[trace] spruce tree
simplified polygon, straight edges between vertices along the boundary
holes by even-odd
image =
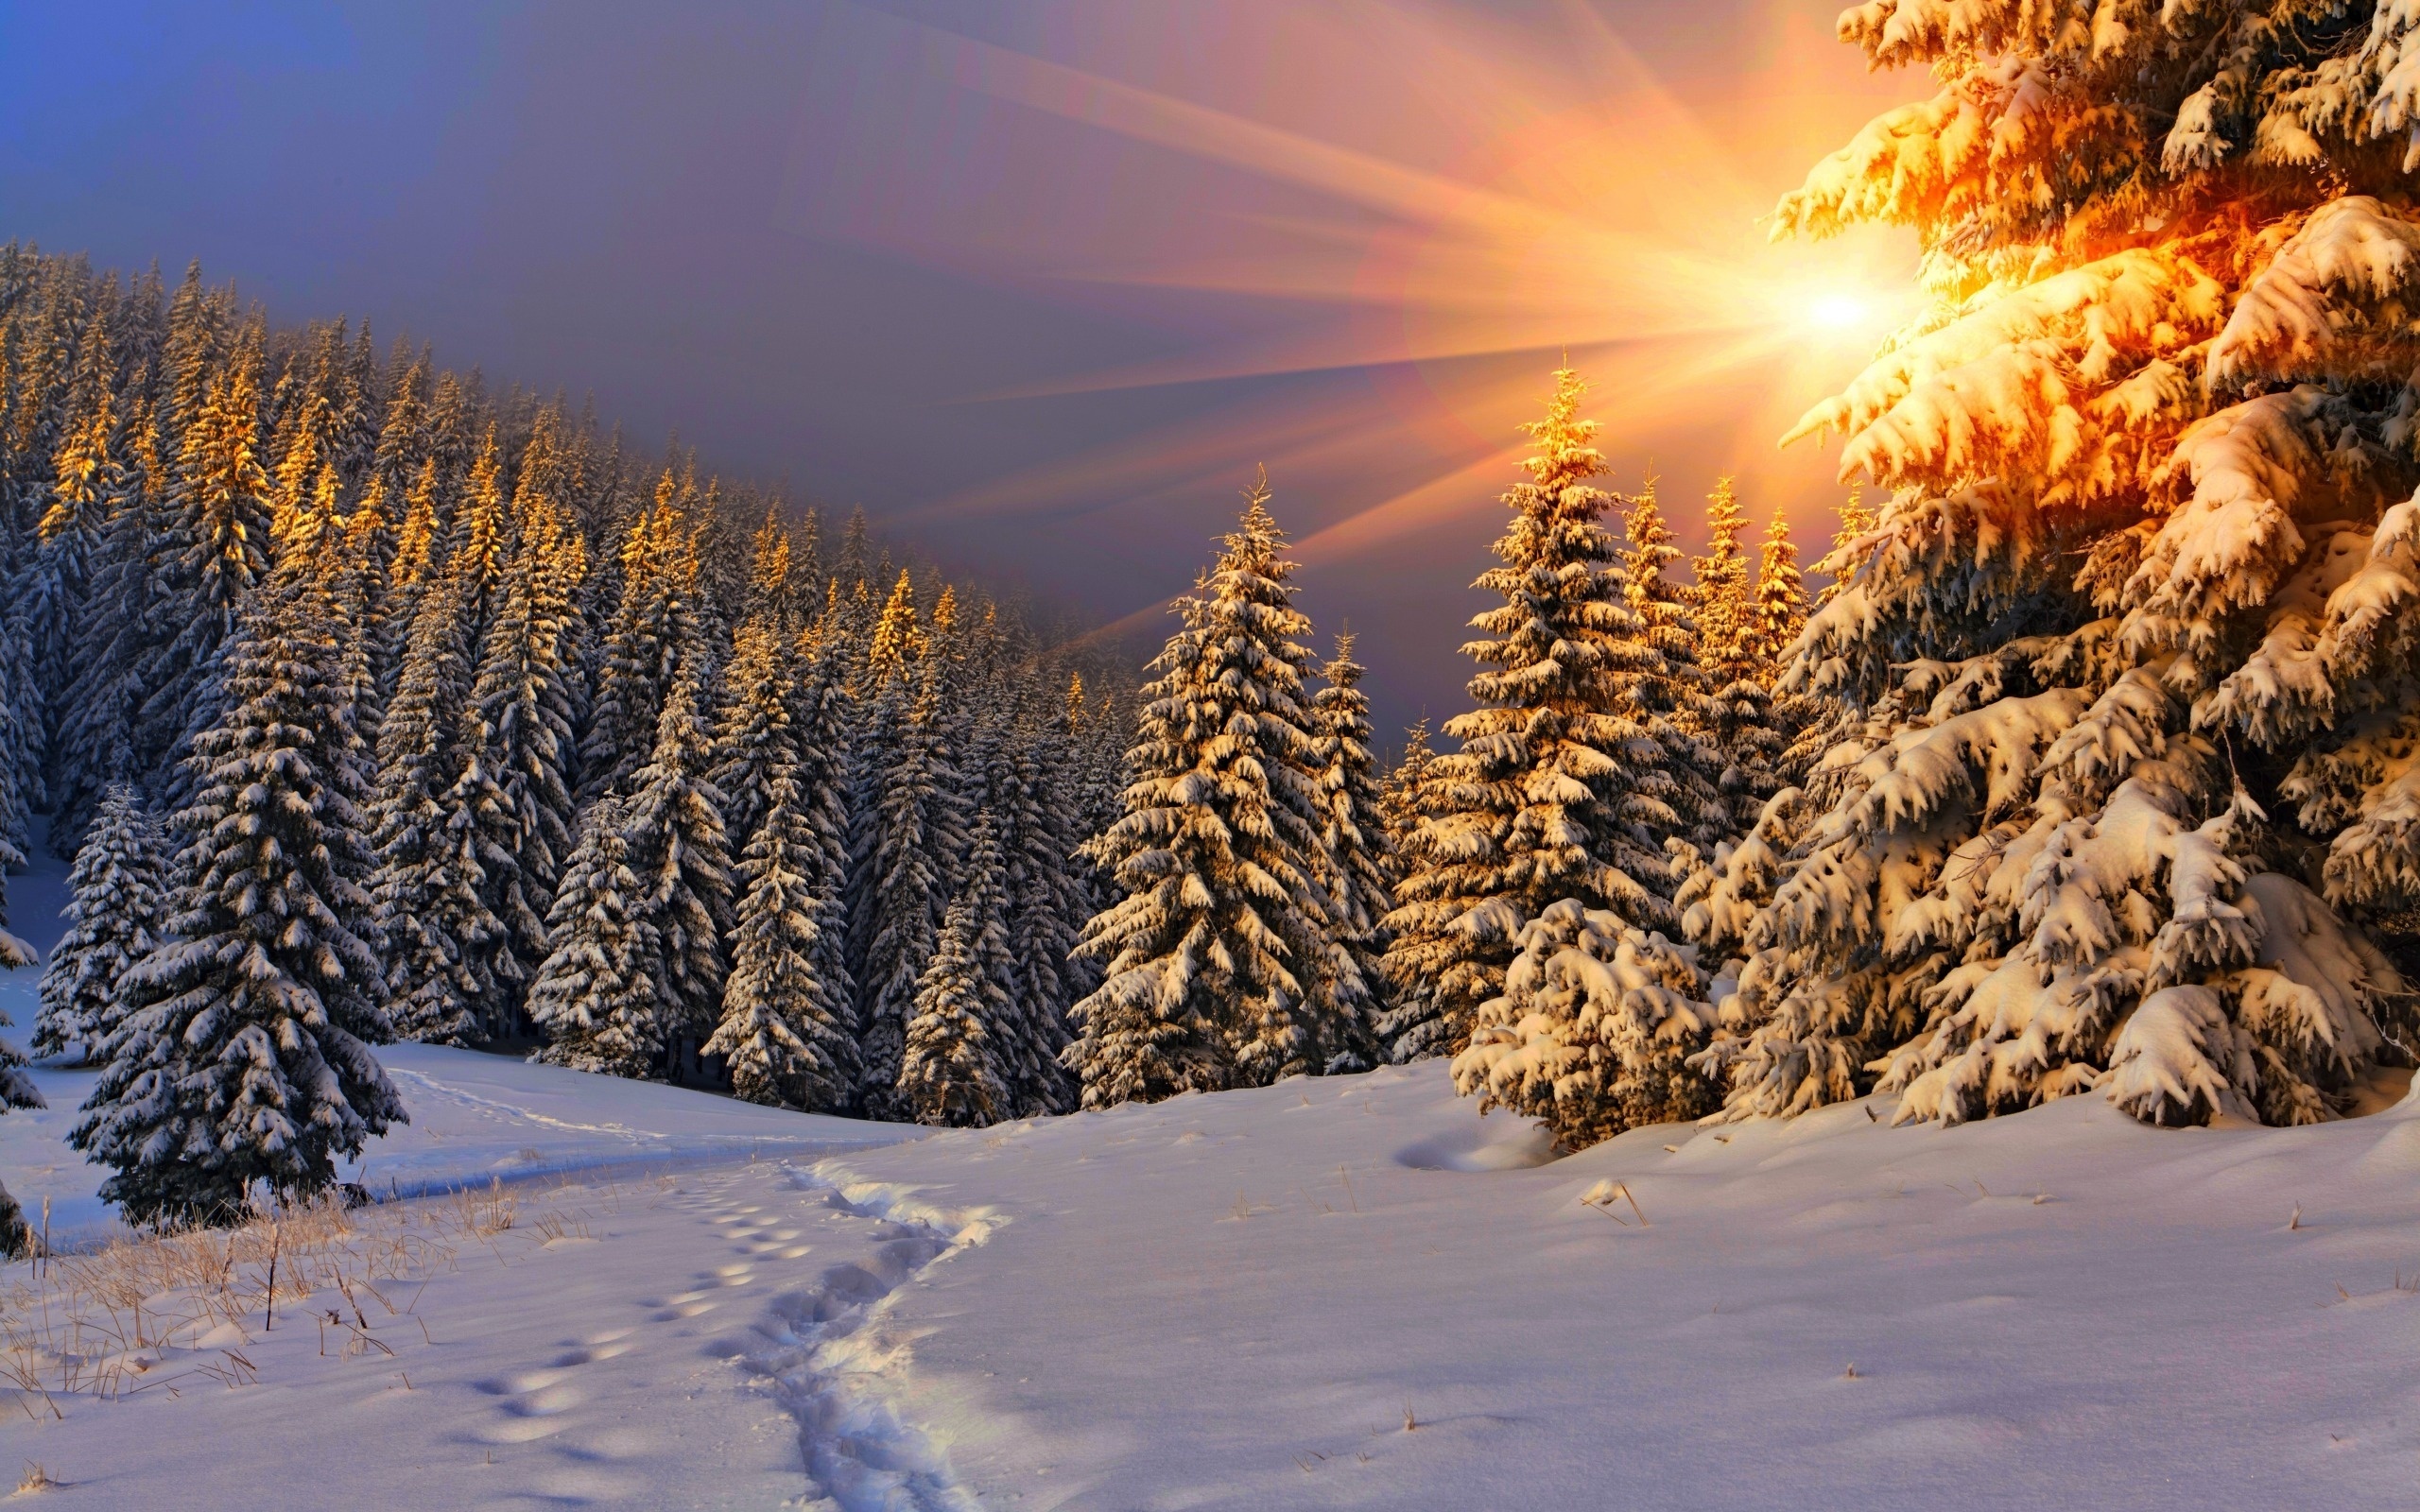
[[[462,1045],[487,1037],[484,1010],[495,984],[482,968],[484,951],[500,934],[501,924],[486,907],[477,858],[461,843],[458,785],[465,755],[460,732],[464,671],[459,621],[460,583],[450,578],[423,600],[381,739],[375,826],[372,842],[378,864],[372,886],[373,917],[387,944],[389,1020],[400,1038]]]
[[[907,1029],[894,1105],[917,1123],[954,1126],[984,1126],[1012,1116],[1010,1039],[1015,1035],[1014,971],[1003,913],[1003,868],[989,812],[977,814],[959,893],[950,903],[932,955],[921,975]]]
[[[603,644],[595,702],[583,748],[583,788],[590,794],[624,788],[653,745],[661,714],[676,683],[707,673],[705,633],[700,618],[699,565],[693,524],[683,507],[679,481],[668,469],[658,485],[653,504],[632,521],[619,558],[620,596]]]
[[[582,1071],[638,1078],[662,1072],[674,1016],[661,988],[661,946],[644,908],[641,879],[631,868],[624,801],[610,795],[592,805],[581,821],[578,842],[563,869],[549,917],[551,949],[527,993],[527,1012],[548,1042],[530,1058]]]
[[[1461,749],[1440,755],[1406,863],[1388,965],[1392,980],[1426,982],[1435,1023],[1423,1043],[1459,1048],[1482,1004],[1499,995],[1523,927],[1564,897],[1648,924],[1660,920],[1666,861],[1642,836],[1677,818],[1662,793],[1640,785],[1665,756],[1652,724],[1659,714],[1632,692],[1663,667],[1643,633],[1614,538],[1602,523],[1611,497],[1588,482],[1605,468],[1592,441],[1598,426],[1578,413],[1585,384],[1565,368],[1546,418],[1528,426],[1536,452],[1522,464],[1529,477],[1503,495],[1513,518],[1493,549],[1501,561],[1476,584],[1504,600],[1471,622],[1482,636],[1463,648],[1482,666],[1468,687],[1480,708],[1447,722],[1445,732]]]
[[[1088,1108],[1232,1085],[1264,1085],[1292,1072],[1318,1072],[1353,1045],[1359,1024],[1340,1020],[1321,989],[1334,931],[1320,876],[1322,850],[1302,677],[1308,622],[1295,608],[1284,537],[1269,511],[1265,473],[1247,493],[1247,507],[1214,567],[1176,607],[1184,624],[1152,663],[1122,817],[1094,847],[1124,895],[1086,925],[1082,952],[1106,963],[1104,984],[1072,1010],[1080,1035],[1066,1053]]]
[[[130,1011],[71,1143],[114,1171],[100,1192],[137,1222],[233,1221],[261,1186],[286,1201],[310,1197],[335,1180],[335,1162],[407,1115],[368,1045],[388,1038],[379,961],[364,929],[369,910],[363,799],[344,747],[349,737],[326,593],[314,575],[296,564],[256,596],[223,652],[222,720],[196,735],[187,763],[192,802],[176,818],[185,845],[169,941],[124,973]]]
[[[1831,576],[1813,600],[1817,610],[1828,604],[1846,588],[1857,565],[1857,548],[1873,535],[1876,524],[1875,512],[1864,501],[1862,487],[1852,487],[1843,502],[1837,507],[1837,527],[1828,552],[1817,567]]]
[[[845,980],[828,981],[818,964],[831,957],[822,936],[835,920],[822,848],[811,801],[799,789],[793,767],[774,771],[768,785],[769,806],[738,868],[741,895],[732,936],[732,965],[717,1026],[702,1051],[722,1057],[740,1099],[812,1112],[838,1112],[854,1095],[857,1081],[856,1050]]]
[[[207,396],[182,437],[172,512],[159,562],[164,612],[174,638],[159,649],[144,678],[147,695],[140,715],[136,754],[147,770],[171,759],[195,731],[215,720],[220,697],[214,679],[219,648],[234,631],[248,598],[268,570],[271,484],[258,458],[262,334],[256,327],[246,332],[226,372],[209,384]],[[191,769],[177,764],[170,788],[182,794],[182,775]]]
[[[1354,636],[1339,634],[1333,658],[1320,670],[1322,685],[1311,699],[1312,760],[1319,823],[1321,877],[1330,906],[1329,946],[1335,961],[1328,973],[1330,1008],[1351,1029],[1340,1053],[1362,1070],[1380,1054],[1376,1023],[1390,1012],[1389,992],[1382,966],[1386,946],[1383,921],[1392,909],[1390,839],[1383,826],[1367,696],[1357,686],[1365,671],[1353,658]]]
[[[684,1037],[701,1040],[711,1034],[720,1015],[726,971],[721,941],[731,926],[731,869],[718,794],[706,773],[712,751],[705,723],[697,711],[698,686],[694,678],[683,677],[664,707],[651,754],[632,779],[625,824],[630,837],[629,865],[640,886],[632,914],[647,929],[656,950],[649,963],[664,1011],[668,1045],[676,1049]]]
[[[1392,935],[1380,964],[1388,985],[1389,1007],[1374,1026],[1384,1055],[1391,1063],[1407,1063],[1460,1050],[1453,1026],[1441,1011],[1433,982],[1414,970],[1413,963],[1429,960],[1450,943],[1434,934],[1422,936]],[[1380,797],[1381,828],[1386,836],[1387,882],[1391,898],[1400,896],[1417,856],[1420,827],[1425,818],[1452,812],[1430,743],[1428,721],[1424,716],[1407,731],[1404,753],[1388,777]],[[1427,914],[1427,927],[1452,927],[1441,915]],[[1407,912],[1400,908],[1387,917],[1391,922],[1404,920]]]
[[[1848,582],[1810,621],[1789,680],[1849,701],[1860,722],[1809,776],[1805,815],[1736,850],[1691,920],[1707,949],[1744,959],[1709,1066],[1727,1074],[1731,1115],[1789,1112],[1877,1090],[1897,1093],[1899,1117],[1960,1122],[2093,1090],[2146,1122],[2196,1123],[2223,1114],[2290,1125],[2335,1117],[2386,1046],[2379,1018],[2404,1014],[2403,980],[2381,947],[2407,948],[2420,854],[2406,754],[2420,728],[2411,624],[2419,476],[2408,444],[2407,330],[2420,233],[2409,209],[2411,18],[2384,5],[2290,12],[2236,0],[2101,14],[1985,0],[1938,26],[1885,6],[1846,11],[1841,32],[1879,65],[1927,64],[1933,98],[1889,112],[1813,170],[1775,213],[1780,232],[1820,235],[1877,219],[1915,232],[1934,303],[1800,431],[1840,430],[1842,469],[1893,494],[1876,523],[1833,559]]]
[[[862,1105],[873,1117],[905,1117],[896,1094],[906,1029],[924,970],[931,958],[948,901],[948,878],[965,850],[965,819],[955,754],[948,741],[938,665],[927,662],[920,670],[912,696],[896,679],[879,707],[896,734],[870,777],[867,816],[854,863],[866,944],[856,979],[860,993]]]
[[[1750,576],[1739,541],[1746,525],[1729,478],[1721,478],[1709,501],[1708,523],[1712,541],[1707,557],[1697,558],[1694,598],[1698,652],[1709,693],[1706,736],[1720,765],[1717,782],[1725,816],[1720,833],[1691,838],[1715,843],[1748,831],[1779,784],[1777,770],[1785,742],[1773,714],[1772,654],[1764,637],[1756,583]],[[1699,847],[1710,855],[1715,844]]]
[[[561,867],[571,849],[574,816],[570,769],[575,756],[572,668],[579,620],[573,603],[587,565],[583,543],[561,504],[526,482],[517,496],[513,548],[498,587],[472,687],[466,737],[475,769],[465,769],[464,811],[477,831],[484,904],[503,929],[493,975],[506,987],[529,981],[550,950],[546,920]],[[510,1016],[510,1003],[498,1003],[488,1017],[500,1029]]]
[[[1808,611],[1808,599],[1785,515],[1776,509],[1761,544],[1755,592],[1757,655],[1767,667],[1777,666],[1803,630]]]
[[[720,796],[732,843],[743,850],[771,807],[773,774],[792,768],[798,760],[792,709],[797,695],[787,642],[773,612],[769,610],[742,625],[735,638],[733,658],[725,664],[714,747],[713,782]]]
[[[1700,631],[1692,612],[1693,592],[1665,576],[1680,556],[1650,478],[1640,493],[1629,499],[1625,524],[1628,546],[1623,558],[1628,602],[1635,620],[1638,649],[1635,664],[1615,672],[1608,696],[1641,711],[1649,741],[1628,752],[1630,796],[1623,807],[1634,857],[1625,868],[1651,887],[1656,897],[1644,909],[1646,922],[1661,925],[1671,918],[1667,902],[1678,882],[1663,852],[1674,838],[1707,851],[1734,832],[1720,786],[1724,759],[1707,737],[1717,723],[1707,670],[1700,659]],[[1744,614],[1744,586],[1737,595]]]
[[[68,930],[52,952],[41,983],[41,1006],[31,1041],[35,1055],[70,1055],[79,1063],[106,1063],[125,1015],[128,994],[124,979],[128,970],[164,942],[172,878],[167,834],[130,784],[118,782],[107,791],[69,875]]]
[[[846,685],[846,653],[836,638],[818,627],[799,634],[797,655],[803,670],[794,683],[797,700],[793,714],[800,844],[806,849],[799,867],[817,903],[818,929],[808,960],[854,1038],[859,1031],[857,981],[853,973],[848,906],[851,857],[847,798],[850,782],[851,737],[856,707]]]

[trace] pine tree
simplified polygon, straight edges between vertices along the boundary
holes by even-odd
[[[1664,923],[1676,880],[1663,854],[1669,840],[1680,839],[1701,850],[1710,850],[1734,832],[1720,790],[1724,757],[1706,738],[1718,723],[1708,671],[1700,657],[1700,630],[1692,612],[1693,593],[1664,576],[1681,555],[1661,512],[1652,478],[1630,500],[1625,524],[1629,547],[1623,558],[1627,600],[1634,617],[1639,651],[1634,665],[1614,674],[1610,696],[1642,712],[1648,741],[1627,752],[1631,791],[1623,808],[1634,859],[1624,868],[1651,886],[1655,896],[1646,909],[1649,923]],[[1744,582],[1733,583],[1738,612],[1746,612]]]
[[[801,632],[797,644],[802,672],[797,680],[793,726],[797,762],[795,775],[803,854],[798,868],[818,905],[818,930],[807,956],[853,1040],[859,1032],[857,981],[853,972],[848,906],[851,874],[849,815],[845,802],[850,784],[851,743],[856,707],[846,686],[846,652],[820,627]]]
[[[741,1099],[818,1113],[844,1108],[857,1086],[856,1051],[845,981],[830,982],[818,966],[830,955],[822,937],[835,917],[815,814],[799,788],[793,767],[776,769],[769,783],[769,807],[738,868],[742,895],[732,937],[732,967],[717,1025],[702,1053],[722,1057]]]
[[[1321,880],[1330,903],[1330,949],[1337,958],[1327,975],[1328,1008],[1352,1028],[1342,1053],[1363,1069],[1380,1054],[1376,1025],[1392,1007],[1382,965],[1387,944],[1382,921],[1392,911],[1391,842],[1383,824],[1367,696],[1357,687],[1365,670],[1353,660],[1354,636],[1338,635],[1333,658],[1321,669],[1322,687],[1311,697],[1312,759],[1319,822]]]
[[[1817,568],[1832,576],[1814,599],[1814,607],[1821,609],[1847,588],[1856,564],[1850,558],[1856,547],[1875,531],[1876,518],[1873,509],[1864,503],[1862,488],[1853,487],[1837,511],[1837,528],[1828,552]]]
[[[1745,958],[1707,1066],[1727,1075],[1730,1115],[1789,1112],[1876,1090],[1897,1092],[1900,1117],[1959,1122],[2094,1089],[2147,1122],[2193,1123],[2225,1112],[2287,1125],[2333,1117],[2383,1048],[2379,1016],[2402,1013],[2402,979],[2378,945],[2403,946],[2420,860],[2405,753],[2419,731],[2411,617],[2419,541],[2402,374],[2420,229],[2407,209],[2413,22],[2397,7],[2289,14],[2243,3],[2146,9],[2099,23],[1993,0],[1939,27],[1887,7],[1848,11],[1841,30],[1879,64],[1931,64],[1935,97],[1883,115],[1781,202],[1779,231],[1820,235],[1868,219],[1913,228],[1935,305],[1799,430],[1841,430],[1843,469],[1893,492],[1876,522],[1825,565],[1849,580],[1810,620],[1790,683],[1849,700],[1860,721],[1811,773],[1801,815],[1772,812],[1690,913],[1704,948]]]
[[[321,1192],[335,1179],[335,1162],[407,1115],[368,1045],[388,1037],[377,954],[355,923],[368,918],[362,798],[342,747],[347,737],[325,591],[309,572],[291,568],[256,598],[224,650],[223,720],[196,736],[188,761],[192,801],[176,821],[186,837],[170,940],[125,973],[130,1011],[71,1143],[116,1171],[100,1191],[137,1222],[230,1221],[245,1209],[257,1185],[288,1201]]]
[[[675,1015],[661,988],[661,944],[647,918],[640,878],[631,868],[624,801],[610,795],[589,808],[555,896],[549,919],[551,949],[529,991],[527,1010],[548,1042],[531,1059],[600,1074],[642,1078],[662,1070]]]
[[[1628,578],[1602,516],[1612,500],[1587,481],[1605,470],[1592,442],[1597,426],[1578,414],[1584,383],[1562,369],[1547,417],[1529,426],[1537,452],[1523,464],[1529,477],[1503,495],[1513,518],[1494,549],[1502,562],[1476,585],[1505,600],[1471,622],[1483,636],[1464,648],[1483,668],[1469,684],[1479,709],[1448,721],[1444,732],[1462,747],[1433,759],[1430,790],[1409,846],[1397,910],[1385,921],[1396,939],[1387,960],[1392,980],[1426,982],[1435,1023],[1423,1043],[1460,1048],[1481,1005],[1499,995],[1522,929],[1563,897],[1644,923],[1660,919],[1665,859],[1640,836],[1678,821],[1668,803],[1651,789],[1642,792],[1637,765],[1658,764],[1664,752],[1650,724],[1656,713],[1624,693],[1662,667],[1643,638]]]
[[[1614,912],[1585,909],[1576,898],[1557,902],[1525,926],[1501,995],[1481,1005],[1470,1046],[1454,1063],[1458,1085],[1482,1096],[1482,1107],[1503,1107],[1541,1120],[1565,1148],[1582,1148],[1636,1126],[1695,1119],[1711,1111],[1719,1099],[1714,1085],[1687,1066],[1687,1056],[1704,1044],[1715,1016],[1703,1002],[1708,982],[1687,954],[1658,934],[1643,935]]]
[[[161,559],[163,609],[176,638],[162,648],[145,677],[147,696],[142,711],[137,754],[147,769],[170,758],[215,717],[217,695],[212,684],[218,649],[233,632],[249,596],[269,569],[271,483],[258,459],[262,332],[247,330],[226,372],[209,384],[207,396],[183,435],[177,471],[177,494]]]
[[[713,782],[721,798],[732,842],[744,849],[770,808],[773,774],[793,768],[798,757],[791,712],[796,696],[786,640],[769,610],[743,625],[735,638],[734,655],[725,666],[714,753]]]
[[[922,973],[906,1032],[895,1101],[900,1110],[920,1124],[982,1127],[1012,1116],[1011,1075],[1004,1063],[1011,1058],[1014,971],[1003,913],[1003,867],[988,810],[977,816],[961,889],[950,905],[930,960]]]
[[[172,879],[166,832],[128,783],[111,785],[69,875],[68,930],[52,952],[41,983],[41,1006],[31,1041],[35,1055],[72,1055],[78,1063],[107,1063],[127,1008],[126,971],[164,941]]]
[[[1762,542],[1755,589],[1756,610],[1756,653],[1765,667],[1776,667],[1803,631],[1808,610],[1808,600],[1785,516],[1777,509],[1770,522]]]
[[[1455,1027],[1441,1011],[1432,981],[1413,970],[1413,963],[1431,960],[1452,944],[1441,932],[1421,936],[1391,935],[1380,966],[1388,986],[1389,1007],[1374,1026],[1387,1060],[1400,1064],[1456,1052]],[[1419,829],[1425,817],[1448,816],[1453,810],[1431,747],[1428,722],[1425,716],[1407,731],[1404,753],[1388,777],[1380,796],[1380,825],[1386,839],[1387,882],[1390,898],[1400,896],[1419,847]],[[1452,922],[1437,913],[1425,913],[1426,927],[1450,929]],[[1406,919],[1407,911],[1399,908],[1386,917],[1390,922]]]
[[[1720,480],[1708,505],[1709,554],[1696,560],[1695,604],[1698,655],[1709,691],[1706,735],[1720,767],[1716,782],[1722,804],[1722,823],[1714,833],[1692,836],[1703,853],[1711,853],[1716,845],[1749,829],[1779,784],[1777,770],[1785,742],[1773,713],[1772,655],[1764,636],[1757,580],[1752,580],[1740,544],[1746,523],[1728,476]]]
[[[163,529],[158,495],[145,467],[130,468],[128,486],[111,509],[95,559],[85,614],[77,622],[71,660],[76,671],[61,701],[59,749],[60,779],[50,835],[54,853],[73,854],[110,782],[147,777],[137,752],[137,713],[144,701],[145,676],[158,649],[171,638],[152,565]],[[139,425],[130,425],[135,456],[157,463],[158,423],[147,414]]]
[[[1066,1053],[1088,1108],[1237,1084],[1265,1085],[1293,1072],[1318,1072],[1351,1045],[1359,1025],[1339,1022],[1321,992],[1333,931],[1320,882],[1321,848],[1302,677],[1308,622],[1295,608],[1284,536],[1270,514],[1265,473],[1247,493],[1247,507],[1212,571],[1176,606],[1184,624],[1152,663],[1123,817],[1094,844],[1124,895],[1085,926],[1082,952],[1107,963],[1103,985],[1072,1010],[1080,1034]]]
[[[25,1070],[25,1056],[5,1040],[0,1040],[0,1114],[10,1108],[37,1108],[48,1106]],[[14,1257],[27,1252],[30,1236],[20,1207],[4,1186],[0,1186],[0,1256]],[[32,947],[0,926],[0,969],[13,969],[33,964],[38,957]],[[0,842],[0,877],[8,866],[23,866],[24,856]],[[0,1013],[0,1027],[11,1022],[6,1013]],[[5,911],[0,909],[0,925],[5,924]]]
[[[1742,543],[1746,524],[1731,477],[1719,477],[1706,507],[1707,555],[1693,559],[1694,585],[1687,596],[1692,620],[1696,658],[1715,689],[1755,675],[1754,593]]]
[[[632,778],[626,824],[630,838],[629,867],[641,885],[632,916],[646,926],[657,950],[648,964],[665,1015],[667,1044],[710,1036],[719,1017],[726,971],[721,941],[731,926],[731,874],[719,795],[707,776],[712,746],[699,711],[696,679],[683,677],[664,707],[651,755]]]
[[[910,665],[922,658],[926,638],[920,623],[911,576],[902,571],[872,630],[868,653],[868,680],[875,686],[907,676]]]
[[[693,524],[683,508],[678,479],[668,469],[659,483],[652,506],[633,519],[620,556],[620,598],[606,638],[588,733],[582,750],[584,790],[593,794],[625,786],[651,747],[661,714],[675,685],[684,678],[706,675],[706,641],[700,614],[699,563]]]
[[[495,985],[480,968],[482,952],[502,929],[481,896],[485,877],[457,833],[457,784],[465,756],[460,729],[464,671],[458,614],[461,584],[450,578],[423,601],[378,749],[378,800],[372,844],[378,863],[372,887],[373,915],[388,949],[389,1016],[397,1034],[406,1039],[462,1045],[485,1038],[484,1006]]]
[[[877,721],[897,733],[872,775],[854,865],[865,945],[856,977],[860,997],[862,1104],[873,1117],[904,1117],[896,1093],[906,1030],[924,970],[931,958],[948,901],[947,879],[964,850],[966,838],[956,760],[948,740],[937,665],[926,663],[912,696],[895,680],[878,707]]]
[[[528,982],[550,950],[547,919],[560,868],[573,845],[574,691],[570,683],[579,622],[574,601],[587,566],[583,542],[558,501],[527,483],[517,495],[514,548],[501,579],[470,694],[469,741],[477,771],[465,794],[470,820],[478,830],[485,906],[504,929],[496,972],[500,984]],[[499,1002],[490,1012],[491,1024],[501,1029],[511,1005]]]

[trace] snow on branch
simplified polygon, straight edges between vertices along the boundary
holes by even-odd
[[[2373,196],[2350,196],[2331,201],[2311,214],[2246,287],[2211,349],[2204,383],[2213,389],[2235,387],[2254,379],[2286,382],[2404,375],[2420,353],[2420,226],[2391,213]]]
[[[1989,298],[1962,317],[1876,359],[1841,394],[1808,410],[1783,442],[1834,429],[1845,437],[1840,473],[1844,482],[1861,471],[1885,483],[1948,483],[1996,474],[2044,479],[2043,502],[2085,501],[2116,492],[2133,470],[2108,465],[2097,442],[2106,431],[2138,432],[2169,420],[2184,382],[2178,360],[2218,328],[2225,293],[2217,282],[2183,255],[2132,249]]]

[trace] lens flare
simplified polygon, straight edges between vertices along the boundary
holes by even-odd
[[[1887,290],[1909,286],[1913,246],[1902,236],[1771,246],[1762,218],[1808,161],[1901,87],[1868,85],[1791,4],[1744,1],[1774,42],[1755,77],[1727,79],[1720,110],[1584,5],[1548,6],[1544,25],[1513,25],[1478,6],[1344,0],[1318,9],[1261,0],[1139,15],[1120,0],[1069,0],[1053,26],[978,36],[842,6],[832,24],[885,28],[921,81],[879,96],[897,120],[868,121],[868,93],[837,89],[856,116],[804,119],[779,213],[807,234],[854,238],[1153,334],[1138,357],[1069,367],[1046,382],[965,383],[960,397],[979,405],[1116,402],[1146,420],[1095,453],[1048,461],[911,512],[926,522],[1011,517],[1115,532],[1125,517],[1182,508],[1206,525],[1225,513],[1236,477],[1263,460],[1293,509],[1299,554],[1308,562],[1349,560],[1444,523],[1458,541],[1481,540],[1555,365],[1565,356],[1587,376],[1619,488],[1664,464],[1674,494],[1738,472],[1742,491],[1775,501],[1835,496],[1823,457],[1772,445],[1810,402],[1851,374],[1905,310]],[[890,144],[866,155],[834,152],[835,141]]]

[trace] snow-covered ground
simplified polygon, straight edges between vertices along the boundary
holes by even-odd
[[[657,1084],[628,1082],[448,1047],[404,1044],[379,1047],[377,1054],[405,1100],[412,1121],[371,1143],[360,1161],[347,1163],[343,1174],[384,1194],[410,1194],[500,1177],[509,1181],[603,1166],[660,1168],[700,1160],[807,1156],[914,1136],[924,1130],[781,1111]],[[98,1073],[36,1065],[31,1074],[50,1106],[0,1115],[0,1179],[37,1218],[45,1196],[51,1200],[54,1243],[70,1245],[114,1226],[94,1193],[105,1175],[64,1143]]]
[[[2211,1507],[2349,1509],[2411,1505],[2420,1451],[2419,1122],[2411,1106],[2310,1130],[2148,1130],[2089,1097],[1958,1129],[1890,1127],[1888,1105],[1841,1107],[1789,1124],[1643,1130],[1558,1161],[1512,1120],[1478,1117],[1433,1064],[821,1155],[688,1160],[652,1186],[619,1171],[531,1184],[520,1234],[440,1274],[407,1323],[381,1326],[397,1357],[322,1358],[303,1329],[251,1343],[259,1383],[65,1404],[66,1419],[0,1426],[0,1464],[34,1458],[104,1505],[326,1505],[326,1446],[340,1443],[347,1504],[723,1506],[1186,1508]],[[714,1132],[704,1095],[598,1080],[566,1123]],[[557,1119],[497,1078],[500,1127]],[[577,1215],[579,1241],[537,1243],[541,1211]]]

